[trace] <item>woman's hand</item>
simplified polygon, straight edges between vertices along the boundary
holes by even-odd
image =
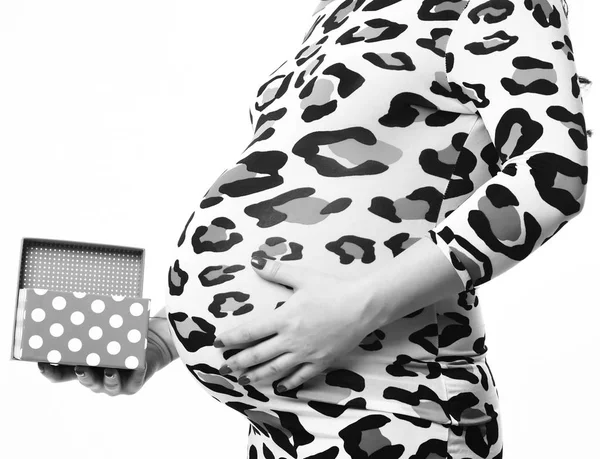
[[[146,361],[144,367],[135,370],[106,368],[87,366],[58,365],[54,366],[45,362],[38,362],[38,369],[52,382],[64,382],[76,379],[84,386],[96,393],[103,393],[110,396],[123,395],[130,395],[138,392],[154,373],[165,366],[164,358],[157,346],[148,340],[146,352]]]
[[[295,370],[290,376],[279,382],[277,388],[280,392],[294,388],[323,371],[337,358],[347,353],[355,347],[371,332],[380,326],[377,309],[371,306],[372,294],[366,282],[342,278],[326,272],[297,267],[290,263],[253,257],[252,264],[256,272],[266,280],[293,287],[295,292],[278,308],[254,320],[223,332],[215,340],[215,346],[236,347],[246,344],[250,346],[227,359],[220,371],[224,375],[237,370],[248,371],[237,380],[242,384],[252,383],[263,378],[275,376],[284,376]]]

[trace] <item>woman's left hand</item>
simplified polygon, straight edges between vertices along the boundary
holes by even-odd
[[[277,387],[278,392],[289,390],[298,386],[326,369],[336,358],[347,353],[355,347],[371,332],[379,326],[376,307],[372,304],[373,292],[369,291],[368,282],[341,278],[326,272],[294,266],[293,262],[283,262],[261,258],[256,262],[253,256],[252,264],[256,273],[266,280],[293,287],[294,292],[281,306],[249,322],[221,333],[215,340],[215,346],[220,347],[218,341],[222,342],[223,346],[234,347],[246,344],[253,344],[227,359],[225,364],[220,370],[221,374],[253,368],[238,379],[241,384],[248,384],[267,377],[285,376],[295,369],[286,379],[280,381]],[[261,270],[261,262],[266,262]],[[226,365],[232,370],[227,371]]]

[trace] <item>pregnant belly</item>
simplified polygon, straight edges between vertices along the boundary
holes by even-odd
[[[300,167],[290,169],[283,183],[273,187],[236,196],[216,193],[224,188],[222,175],[207,192],[199,207],[193,211],[178,240],[171,259],[167,305],[171,335],[183,363],[212,396],[223,402],[238,402],[243,395],[260,394],[267,407],[280,374],[253,382],[251,390],[237,383],[238,374],[221,376],[218,371],[228,357],[240,350],[236,348],[214,348],[213,343],[216,335],[285,306],[285,301],[294,293],[291,288],[260,278],[250,263],[253,254],[305,268],[335,273],[338,277],[357,278],[383,268],[404,250],[426,234],[435,223],[436,213],[431,217],[423,201],[402,199],[411,187],[410,178],[400,181],[391,174],[384,173],[374,177],[342,177],[317,180]],[[486,418],[484,404],[497,404],[495,390],[484,362],[484,329],[480,309],[473,298],[464,295],[449,297],[372,331],[357,346],[338,358],[324,371],[304,383],[293,398],[339,404],[364,402],[368,408],[422,417],[437,422],[447,422],[446,413],[439,408],[462,393],[475,394],[482,407],[469,411],[477,423]],[[252,396],[252,405],[260,402]],[[403,219],[396,218],[396,209]]]
[[[250,263],[252,254],[257,253],[265,258],[333,273],[340,277],[357,278],[380,268],[425,234],[433,225],[430,206],[424,206],[424,201],[401,199],[394,202],[393,197],[402,196],[403,187],[411,188],[409,178],[400,183],[389,171],[373,176],[321,177],[303,163],[292,163],[281,180],[243,177],[239,169],[247,157],[218,178],[205,194],[199,207],[190,215],[171,258],[167,307],[174,340],[182,360],[190,364],[202,363],[218,369],[232,350],[213,348],[215,335],[279,308],[294,293],[291,288],[263,279],[255,272]],[[430,345],[418,343],[424,333],[414,337],[411,332],[427,329],[435,320],[434,307],[424,312],[396,322],[384,328],[388,350],[377,353],[382,362],[396,357],[399,351],[417,358],[431,359],[434,355]],[[347,355],[346,359],[359,359],[361,349]],[[402,210],[403,219],[396,218],[396,210]],[[238,188],[229,186],[236,177]],[[378,363],[371,355],[370,364]]]

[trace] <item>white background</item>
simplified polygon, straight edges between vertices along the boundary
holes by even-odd
[[[247,109],[259,86],[301,43],[317,1],[265,0],[237,1],[31,1],[1,1],[0,6],[0,119],[1,197],[0,280],[1,310],[0,349],[2,439],[0,457],[90,458],[165,457],[245,458],[248,423],[243,416],[219,403],[206,393],[178,360],[154,377],[137,395],[112,397],[93,393],[76,382],[50,384],[38,371],[36,363],[9,361],[20,239],[25,236],[146,247],[145,296],[152,299],[153,314],[164,304],[169,256],[189,216],[215,178],[237,158],[253,136]],[[487,327],[488,358],[501,398],[506,458],[543,458],[588,457],[596,448],[600,407],[597,396],[599,305],[596,293],[599,272],[598,222],[599,190],[597,140],[590,138],[590,175],[585,210],[534,255],[479,289]],[[579,74],[600,83],[597,61],[597,20],[600,10],[595,2],[570,0],[570,27]],[[599,91],[593,86],[584,94],[587,126],[600,134]]]

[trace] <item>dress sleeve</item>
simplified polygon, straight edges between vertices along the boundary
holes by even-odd
[[[452,94],[481,118],[497,156],[497,173],[473,191],[469,197],[427,233],[450,261],[467,289],[480,285],[496,277],[524,259],[561,229],[567,222],[580,213],[584,204],[587,180],[587,136],[581,95],[566,14],[559,0],[471,0],[456,22],[446,47],[446,71]]]

